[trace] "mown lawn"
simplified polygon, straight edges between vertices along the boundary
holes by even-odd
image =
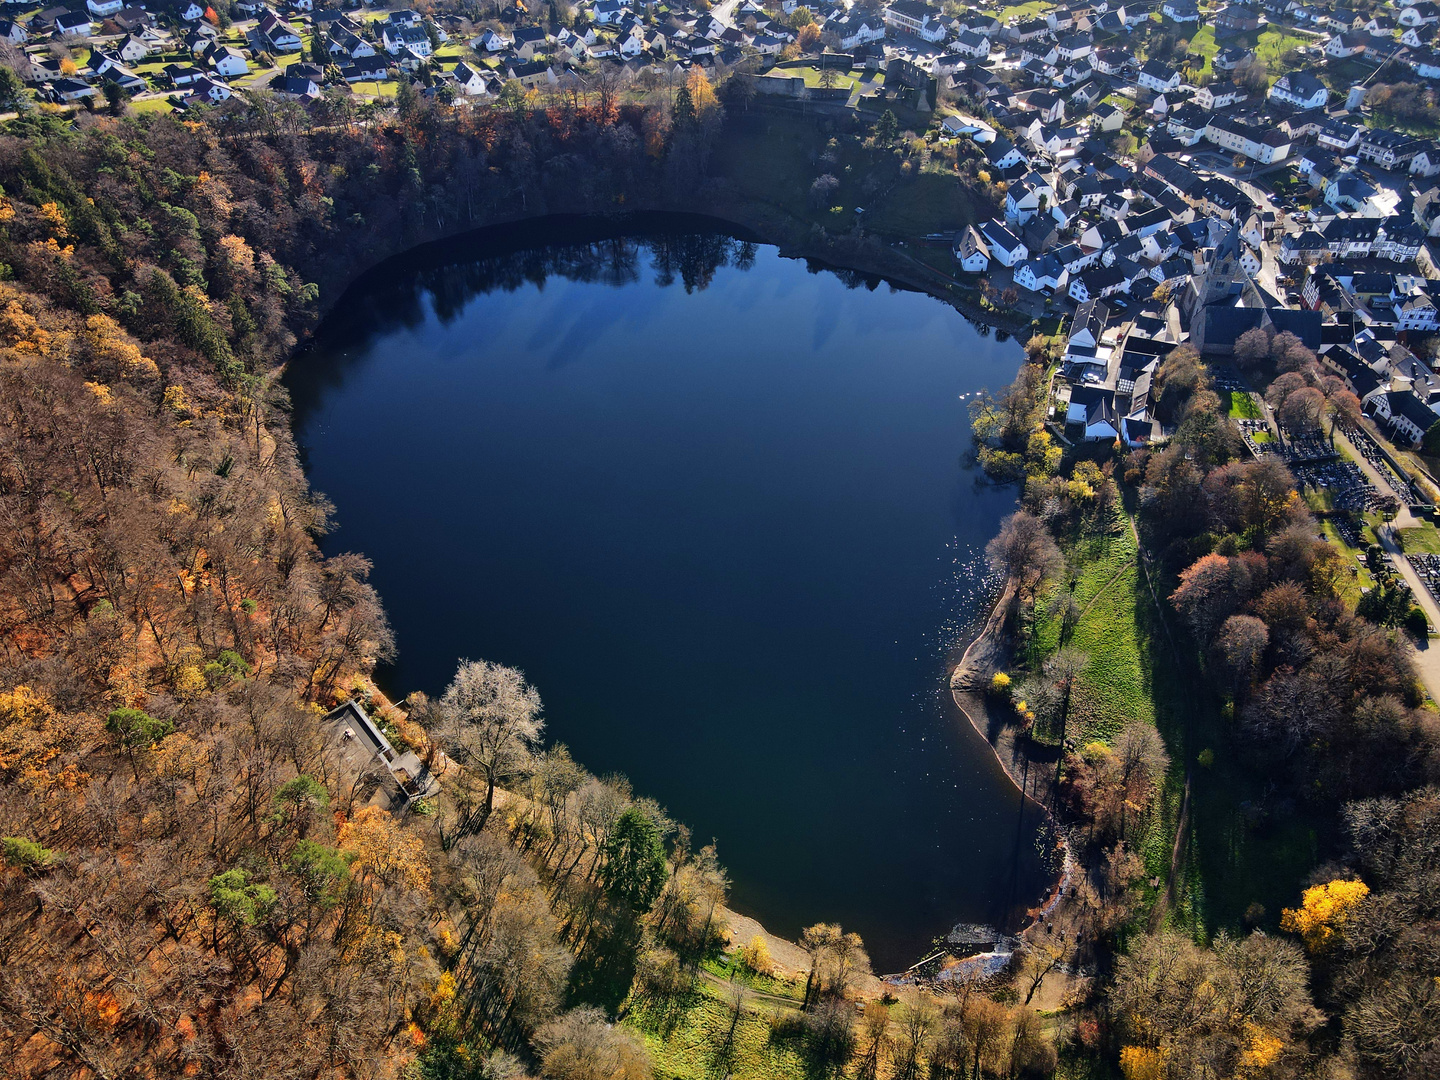
[[[1227,409],[1230,417],[1240,419],[1262,419],[1261,409],[1250,394],[1239,391],[1224,390],[1220,392],[1221,401]]]
[[[622,1022],[642,1037],[650,1054],[657,1080],[710,1080],[727,1075],[735,1080],[789,1080],[809,1073],[797,1041],[783,1030],[775,1031],[768,1014],[768,1007],[754,999],[743,1007],[728,1053],[726,1046],[731,1017],[725,990],[702,980],[690,997],[657,1005],[631,1000],[629,1013]]]
[[[1409,528],[1400,531],[1406,553],[1440,554],[1440,530],[1433,525],[1426,524],[1421,526]]]
[[[1213,71],[1212,60],[1221,49],[1236,46],[1255,49],[1258,58],[1266,62],[1272,82],[1286,71],[1280,60],[1289,50],[1316,43],[1314,39],[1299,35],[1283,27],[1267,26],[1261,30],[1229,35],[1217,40],[1213,26],[1207,24],[1200,27],[1190,39],[1189,52],[1204,56],[1205,62],[1202,72],[1224,77],[1225,73]]]

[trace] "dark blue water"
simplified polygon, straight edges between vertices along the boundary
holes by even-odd
[[[945,661],[988,595],[981,552],[1016,493],[990,486],[964,458],[969,441],[965,395],[1009,381],[1022,355],[930,297],[780,257],[774,248],[738,242],[705,220],[641,218],[615,223],[555,221],[466,237],[387,263],[349,291],[288,377],[310,478],[338,509],[326,550],[365,552],[399,639],[399,661],[379,674],[390,693],[442,692],[460,657],[486,658],[522,668],[543,696],[550,733],[596,773],[621,772],[718,849],[733,878],[733,904],[784,935],[824,919],[861,932],[882,971],[906,966],[955,921],[1004,922],[1041,896],[1050,879],[1036,842],[1039,825],[947,696]]]

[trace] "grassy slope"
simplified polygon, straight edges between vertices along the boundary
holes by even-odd
[[[1150,593],[1128,525],[1110,537],[1086,539],[1068,551],[1077,600],[1086,610],[1069,643],[1089,656],[1072,704],[1072,734],[1077,740],[1108,739],[1132,720],[1156,725],[1173,759],[1154,822],[1139,845],[1151,876],[1166,875],[1182,804],[1186,766],[1191,765],[1191,843],[1183,866],[1184,886],[1169,920],[1202,938],[1225,928],[1238,929],[1252,902],[1266,908],[1265,926],[1277,923],[1282,904],[1292,903],[1319,850],[1319,839],[1303,820],[1269,812],[1265,805],[1265,780],[1246,771],[1243,749],[1235,744],[1230,722],[1191,650],[1192,646],[1168,612],[1169,631]],[[1042,616],[1035,635],[1041,656],[1055,649],[1059,625]],[[1193,763],[1206,748],[1215,756],[1209,769]],[[1155,587],[1163,600],[1175,583],[1156,580]]]
[[[807,1074],[806,1063],[792,1040],[772,1034],[768,1007],[757,1000],[746,1002],[729,1055],[724,1054],[725,1038],[731,1021],[725,989],[702,980],[690,997],[656,1007],[632,1002],[632,1009],[623,1022],[643,1038],[651,1056],[657,1080],[708,1080],[729,1075],[734,1080],[783,1080]]]
[[[859,178],[865,176],[873,153],[842,138],[839,161],[831,167],[817,162],[828,141],[816,116],[755,109],[727,124],[715,153],[716,168],[745,197],[773,205],[790,216],[834,230],[848,230],[856,207],[866,208],[865,227],[886,237],[913,238],[926,233],[959,229],[975,221],[975,210],[965,189],[955,177],[930,170],[896,182],[887,192],[867,193],[860,189]],[[836,209],[822,210],[810,205],[808,194],[812,180],[826,170],[840,179]]]

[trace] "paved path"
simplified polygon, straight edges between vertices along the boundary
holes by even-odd
[[[1414,600],[1424,611],[1432,628],[1440,630],[1440,607],[1403,553],[1396,539],[1399,530],[1420,525],[1404,502],[1394,521],[1375,530],[1382,548],[1391,555],[1391,563],[1412,591]],[[1417,645],[1414,656],[1416,670],[1432,699],[1440,703],[1440,639]],[[1394,494],[1386,476],[1362,454],[1338,426],[1334,433],[1335,443],[1345,450],[1374,486],[1381,492]]]

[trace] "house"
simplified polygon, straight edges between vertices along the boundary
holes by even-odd
[[[1209,111],[1227,108],[1247,99],[1249,95],[1248,90],[1232,81],[1223,83],[1218,82],[1196,88],[1193,98],[1194,103],[1202,109]]]
[[[931,42],[942,41],[949,31],[942,21],[941,12],[931,8],[920,0],[897,0],[884,10],[882,15],[885,25],[893,30],[913,34]]]
[[[407,50],[415,53],[422,57],[429,57],[434,50],[429,36],[423,27],[415,26],[386,26],[382,32],[381,39],[385,51],[393,56]]]
[[[527,89],[545,83],[553,84],[558,81],[555,75],[545,63],[540,61],[513,63],[506,67],[506,78],[518,82]]]
[[[424,18],[417,12],[411,9],[390,11],[385,20],[389,25],[400,27],[422,26]]]
[[[1158,93],[1173,90],[1180,86],[1181,78],[1179,73],[1158,60],[1149,60],[1141,68],[1137,81],[1140,86]]]
[[[1440,6],[1428,0],[1420,0],[1420,2],[1409,3],[1402,3],[1396,21],[1400,26],[1413,27],[1440,22]]]
[[[1008,139],[998,135],[993,142],[982,145],[981,149],[990,165],[996,169],[1003,171],[1017,166],[1026,163],[1027,159],[1017,146]]]
[[[1115,391],[1095,386],[1081,385],[1071,388],[1071,404],[1067,408],[1067,423],[1081,424],[1084,428],[1083,441],[1112,441],[1119,437],[1119,418],[1115,405]]]
[[[1078,305],[1107,297],[1123,290],[1127,284],[1124,273],[1116,267],[1099,266],[1086,270],[1077,277],[1071,278],[1068,294]]]
[[[848,14],[840,18],[827,20],[821,31],[821,40],[824,45],[844,51],[855,49],[862,45],[883,40],[885,36],[884,21],[866,17],[860,14]]]
[[[1430,177],[1440,174],[1440,151],[1433,142],[1426,142],[1423,148],[1417,152],[1410,162],[1410,174],[1425,177]]]
[[[1166,0],[1161,9],[1163,15],[1175,22],[1188,23],[1195,23],[1200,21],[1200,14],[1198,6],[1191,0]]]
[[[302,40],[289,24],[279,19],[271,13],[266,13],[257,23],[257,31],[269,45],[269,51],[280,53],[299,52],[302,47]]]
[[[271,82],[271,89],[284,98],[291,100],[309,101],[319,97],[319,88],[314,81],[306,77],[288,74]]]
[[[513,33],[513,47],[517,55],[526,60],[532,60],[537,58],[537,54],[543,52],[548,38],[546,31],[540,27],[519,27]]]
[[[1382,129],[1368,128],[1362,133],[1357,152],[1362,159],[1369,160],[1386,169],[1406,166],[1425,145],[1422,141],[1410,136]]]
[[[1425,24],[1420,26],[1406,28],[1400,39],[1401,43],[1415,49],[1431,48],[1436,39],[1437,29],[1436,24]]]
[[[1051,292],[1064,288],[1068,280],[1068,272],[1053,252],[1020,262],[1015,268],[1014,274],[1015,285],[1033,292]]]
[[[433,797],[440,792],[440,783],[414,751],[397,752],[379,727],[359,703],[351,699],[325,716],[323,726],[326,736],[327,752],[338,756],[342,764],[354,777],[348,784],[367,798],[369,803],[396,812],[406,809],[412,801]]]
[[[149,44],[132,35],[127,35],[115,44],[113,51],[126,63],[133,64],[144,60],[152,51]]]
[[[341,69],[342,78],[348,83],[390,80],[389,60],[383,56],[373,54],[366,56],[357,56]]]
[[[1013,224],[1023,225],[1055,202],[1055,191],[1038,173],[1033,173],[1025,178],[1009,186],[1006,196],[1006,219]]]
[[[1205,131],[1206,140],[1227,150],[1266,164],[1283,160],[1290,152],[1291,138],[1278,128],[1257,126],[1233,117],[1214,115],[1210,119]]]
[[[94,27],[89,12],[65,12],[56,16],[53,23],[55,33],[61,37],[88,37],[93,31]]]
[[[991,259],[1003,266],[1011,267],[1029,258],[1028,248],[1002,223],[993,219],[982,224],[979,229],[981,237],[989,249]]]
[[[1063,97],[1043,90],[1033,90],[1020,95],[1019,99],[1024,106],[1037,112],[1041,121],[1046,124],[1056,123],[1065,118],[1065,102]]]
[[[1211,21],[1217,33],[1234,33],[1258,30],[1266,21],[1255,9],[1239,4],[1230,4],[1214,15]]]
[[[1420,78],[1432,79],[1440,78],[1440,56],[1428,50],[1415,50],[1403,59]]]
[[[1102,104],[1093,111],[1092,118],[1093,125],[1101,131],[1107,132],[1118,131],[1124,126],[1125,114],[1119,107],[1112,104]]]
[[[1219,71],[1232,71],[1255,56],[1254,50],[1241,46],[1228,46],[1217,53],[1211,60],[1212,68]]]
[[[941,125],[942,133],[951,136],[969,136],[979,143],[994,141],[997,135],[996,130],[988,124],[973,117],[961,115],[952,115],[944,118]]]
[[[955,257],[965,272],[982,273],[988,270],[990,259],[989,248],[977,229],[973,226],[967,226],[961,233],[954,248]]]
[[[457,92],[461,93],[467,96],[482,96],[488,93],[488,84],[482,75],[468,64],[461,62],[453,70]]]
[[[89,12],[98,19],[104,19],[119,13],[124,7],[124,0],[87,0],[86,5]]]
[[[991,51],[991,44],[990,39],[974,32],[969,30],[964,30],[949,47],[956,53],[975,59],[987,59]]]
[[[1393,434],[1412,446],[1418,444],[1430,427],[1440,419],[1412,390],[1383,392],[1375,395],[1369,403],[1375,418],[1386,421]]]
[[[228,46],[214,45],[207,53],[207,59],[214,74],[223,78],[231,78],[246,75],[251,68],[239,51]]]
[[[1324,52],[1327,57],[1338,59],[1343,59],[1364,54],[1371,40],[1370,36],[1362,31],[1348,31],[1344,33],[1333,35],[1325,45]]]
[[[96,93],[95,88],[84,82],[71,78],[59,78],[52,81],[49,85],[50,94],[57,101],[68,103],[73,103],[88,97],[94,97]]]
[[[618,21],[629,11],[622,0],[597,0],[593,8],[592,15],[595,22],[600,25],[609,25]]]
[[[1058,57],[1068,63],[1089,59],[1093,52],[1092,42],[1088,36],[1081,34],[1073,34],[1061,39],[1056,46]]]
[[[514,41],[510,37],[502,35],[494,30],[487,30],[473,42],[475,48],[492,53],[504,51],[511,47]]]
[[[1376,14],[1369,21],[1365,23],[1363,29],[1373,38],[1389,39],[1393,38],[1397,28],[1395,20],[1386,15]]]
[[[1295,71],[1281,76],[1271,87],[1268,95],[1270,99],[1302,109],[1322,108],[1328,101],[1329,93],[1325,86],[1311,72]]]
[[[191,85],[200,79],[206,77],[202,70],[191,66],[176,64],[168,64],[163,70],[163,74],[170,85],[178,88]]]
[[[1332,118],[1328,118],[1317,128],[1316,141],[1318,145],[1335,151],[1348,152],[1358,146],[1361,134],[1361,128]]]

